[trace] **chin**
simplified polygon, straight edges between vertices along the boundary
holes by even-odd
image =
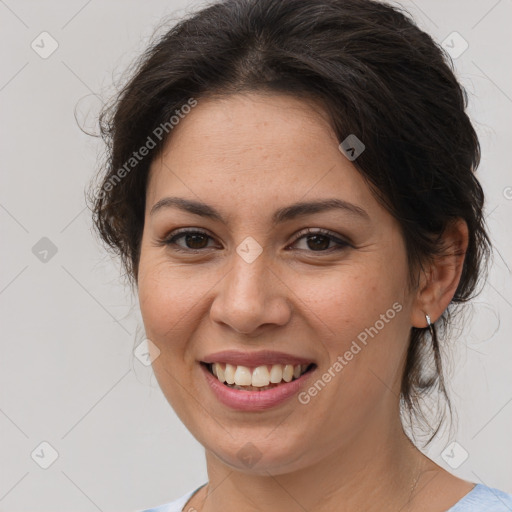
[[[276,475],[283,474],[298,470],[309,465],[305,459],[305,454],[300,451],[304,449],[305,443],[283,444],[282,438],[270,441],[267,433],[260,438],[256,435],[252,437],[244,431],[244,435],[239,437],[240,441],[236,440],[226,433],[224,438],[225,442],[224,446],[220,445],[218,437],[210,443],[201,443],[209,453],[234,470],[254,475],[268,476],[269,474]]]

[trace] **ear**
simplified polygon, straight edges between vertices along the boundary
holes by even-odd
[[[422,271],[419,285],[411,313],[411,324],[415,327],[422,328],[428,326],[425,315],[429,314],[432,324],[438,319],[449,305],[457,289],[460,279],[468,243],[468,228],[466,222],[459,218],[449,223],[442,235],[442,241],[443,253],[434,257],[435,261]]]

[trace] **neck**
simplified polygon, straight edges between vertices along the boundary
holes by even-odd
[[[270,512],[286,510],[309,510],[317,512],[337,511],[342,512],[378,511],[383,512],[400,510],[404,512],[414,509],[412,504],[414,493],[433,475],[425,472],[435,471],[436,465],[416,448],[405,434],[399,421],[394,423],[387,429],[377,422],[367,426],[349,439],[345,439],[336,449],[328,450],[328,455],[315,463],[291,472],[259,475],[238,471],[228,466],[207,449],[206,454],[209,482],[202,497],[193,501],[200,512],[232,512],[247,509]]]

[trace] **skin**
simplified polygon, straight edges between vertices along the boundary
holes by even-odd
[[[162,153],[152,162],[147,190],[145,220],[138,277],[139,300],[147,336],[161,352],[153,362],[154,373],[165,396],[187,428],[205,448],[209,483],[193,496],[184,509],[204,512],[259,511],[445,511],[470,491],[475,484],[459,479],[442,469],[413,446],[401,427],[398,407],[400,387],[410,328],[426,326],[425,313],[435,322],[450,303],[459,281],[467,242],[467,228],[463,220],[453,224],[443,236],[453,250],[425,270],[416,289],[408,288],[408,270],[404,241],[397,221],[379,205],[353,164],[339,151],[337,140],[322,110],[315,103],[279,94],[246,93],[222,98],[203,98],[175,128]],[[233,410],[215,400],[200,370],[199,361],[209,353],[225,349],[249,350],[270,349],[307,357],[317,363],[316,380],[350,347],[359,334],[374,323],[397,302],[403,307],[307,405],[294,398],[269,410],[244,412]],[[270,218],[276,209],[293,203],[334,197],[343,199],[366,210],[368,221],[338,210],[310,214],[273,227]],[[168,195],[198,200],[217,208],[227,224],[169,207],[150,214],[153,205]],[[351,242],[335,252],[336,241],[324,237],[322,250],[297,235],[305,228],[330,230],[336,238]],[[211,236],[195,242],[182,237],[175,243],[189,253],[159,242],[179,228],[199,228]],[[248,235],[255,239],[264,250],[251,264],[242,259],[235,250]],[[237,455],[250,440],[261,458],[250,468]]]

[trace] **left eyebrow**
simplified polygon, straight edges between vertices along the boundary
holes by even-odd
[[[331,198],[322,200],[296,203],[279,209],[275,211],[272,217],[272,224],[275,225],[300,217],[331,210],[340,210],[350,215],[369,221],[370,217],[366,211],[359,206],[337,198]],[[160,200],[151,208],[150,215],[153,215],[157,211],[166,208],[177,208],[192,214],[213,219],[226,224],[221,214],[213,207],[203,202],[177,197],[167,197]]]
[[[300,202],[277,210],[274,214],[272,220],[274,225],[299,217],[331,210],[340,210],[352,216],[362,218],[368,221],[371,219],[368,214],[364,209],[359,206],[337,198],[330,198],[330,199],[308,202]]]

